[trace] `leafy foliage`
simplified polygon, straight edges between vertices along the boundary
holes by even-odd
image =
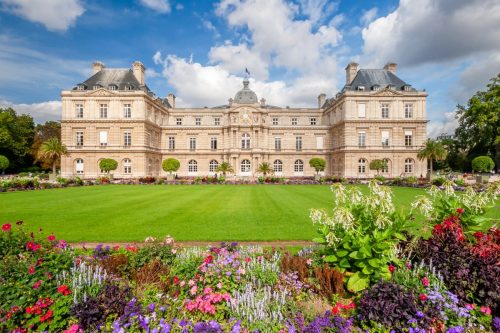
[[[478,156],[472,160],[472,168],[474,171],[481,172],[490,172],[495,166],[495,164],[492,159],[488,156]]]
[[[53,174],[56,175],[56,166],[61,157],[62,156],[67,154],[67,149],[65,145],[61,143],[61,141],[57,138],[53,137],[48,139],[42,143],[38,151],[37,159],[50,161],[52,165]]]
[[[369,165],[370,170],[376,170],[377,172],[378,173],[386,167],[387,163],[387,161],[379,159],[375,159],[371,161]]]
[[[15,111],[11,108],[0,108],[0,155],[6,156],[9,160],[11,162],[9,168],[12,170],[17,170],[24,166],[28,166],[32,164],[31,153],[31,146],[33,142],[34,132],[34,125],[33,118],[28,115],[17,115]]]
[[[430,173],[432,178],[433,166],[433,161],[437,160],[440,161],[446,159],[447,151],[441,142],[429,139],[425,142],[425,146],[417,153],[417,158],[421,160],[428,159],[430,160]]]
[[[3,171],[8,168],[9,164],[9,162],[8,158],[2,155],[0,155],[0,170]]]
[[[118,166],[118,162],[116,160],[112,159],[102,159],[99,163],[99,165],[100,169],[108,173],[113,170],[116,170]]]
[[[268,162],[264,162],[260,164],[259,164],[257,172],[262,173],[266,178],[267,174],[271,174],[273,173],[273,169],[269,163]]]
[[[320,158],[312,158],[311,160],[310,158],[309,164],[311,167],[315,169],[316,173],[320,172],[325,170],[326,165],[326,161],[324,159]]]
[[[234,171],[234,170],[230,163],[228,162],[223,162],[219,164],[216,170],[218,172],[222,172],[223,175],[226,176],[226,174],[235,172]]]
[[[48,121],[43,124],[37,124],[35,128],[35,132],[34,139],[32,146],[32,155],[35,160],[37,160],[43,169],[50,169],[52,166],[53,160],[51,159],[40,158],[39,152],[41,145],[49,139],[54,138],[61,139],[61,123],[58,121]]]
[[[180,167],[180,163],[177,159],[173,158],[168,158],[162,162],[162,167],[165,172],[170,172],[168,173],[176,172]]]

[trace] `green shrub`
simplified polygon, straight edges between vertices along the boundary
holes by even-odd
[[[310,158],[309,164],[311,167],[315,169],[316,173],[318,173],[325,170],[326,165],[326,161],[324,159],[320,158],[312,158],[311,160]]]
[[[441,186],[446,182],[446,178],[444,177],[437,177],[433,179],[431,183],[433,184],[431,185]]]
[[[474,171],[481,172],[491,172],[495,166],[495,164],[492,159],[488,156],[481,156],[474,158],[472,161],[472,167]]]
[[[116,170],[118,166],[118,162],[116,160],[112,159],[102,159],[99,163],[99,165],[100,169],[108,173],[111,171]]]
[[[2,172],[9,167],[9,162],[8,158],[2,155],[0,155],[0,171],[2,171]]]
[[[171,174],[172,172],[176,172],[180,167],[180,162],[176,159],[172,158],[168,158],[162,162],[162,167],[165,172],[169,172]]]

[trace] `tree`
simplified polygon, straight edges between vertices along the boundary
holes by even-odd
[[[309,161],[309,165],[313,168],[314,168],[317,174],[321,171],[324,171],[326,166],[326,162],[324,159],[320,158],[313,158]]]
[[[5,169],[7,169],[9,165],[9,161],[8,158],[2,155],[0,155],[0,169],[2,172],[3,175],[5,171]]]
[[[56,173],[56,168],[57,164],[62,156],[67,154],[67,149],[65,145],[61,143],[58,138],[51,138],[42,143],[39,149],[37,159],[43,159],[51,161],[52,167],[52,171],[55,176]]]
[[[162,162],[162,167],[165,172],[170,172],[168,173],[172,174],[172,172],[176,172],[180,167],[180,162],[176,159],[172,158],[168,158]]]
[[[226,176],[226,173],[232,173],[235,171],[229,162],[223,162],[217,167],[216,171],[218,172],[222,172],[223,175]]]
[[[45,169],[48,169],[52,167],[52,160],[43,158],[44,159],[39,159],[39,151],[42,144],[46,141],[51,138],[61,138],[61,126],[60,122],[56,121],[48,121],[44,124],[39,124],[35,126],[34,133],[35,131],[32,147],[32,156],[39,162],[41,167]]]
[[[264,163],[259,164],[257,171],[261,173],[266,177],[267,174],[269,174],[273,173],[273,170],[271,166],[268,162],[262,162]]]
[[[9,164],[9,168],[14,171],[18,171],[23,167],[31,166],[33,161],[31,154],[31,146],[33,142],[34,132],[34,125],[33,118],[28,115],[17,115],[15,111],[11,108],[4,109],[0,108],[0,154],[6,156],[10,162]]]
[[[495,164],[493,160],[488,156],[481,156],[474,158],[472,161],[472,168],[474,171],[481,172],[491,172],[495,166]]]
[[[454,133],[456,137],[463,149],[467,151],[467,155],[469,163],[475,156],[493,156],[496,160],[497,168],[500,163],[500,74],[491,79],[486,91],[479,91],[468,100],[467,107],[458,105],[457,117],[459,125]]]
[[[108,173],[108,175],[110,171],[116,170],[118,166],[118,162],[116,160],[107,158],[109,159],[102,159],[99,163],[99,165],[100,169]]]
[[[420,161],[426,159],[430,160],[430,177],[432,177],[433,169],[433,160],[442,160],[446,159],[447,153],[446,149],[441,142],[429,139],[428,139],[425,144],[423,148],[418,151],[417,157]]]
[[[376,170],[377,172],[377,174],[387,166],[387,162],[385,160],[379,159],[375,159],[370,162],[369,167],[372,170]]]

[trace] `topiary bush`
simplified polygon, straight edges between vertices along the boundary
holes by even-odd
[[[474,171],[481,172],[491,172],[495,166],[495,164],[492,159],[488,156],[481,156],[474,158],[472,161],[472,167]]]
[[[176,172],[180,167],[180,162],[176,159],[172,158],[168,158],[162,162],[162,167],[165,172],[169,172],[171,174],[172,172]]]
[[[100,169],[108,173],[111,171],[116,170],[118,166],[118,162],[116,160],[112,159],[102,159],[99,163],[99,165]]]

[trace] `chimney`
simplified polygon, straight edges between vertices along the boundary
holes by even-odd
[[[93,68],[92,66],[93,71],[93,75],[101,71],[105,67],[103,63],[99,61],[95,61],[93,64]]]
[[[170,104],[171,108],[175,108],[175,101],[176,97],[173,93],[169,93],[167,97],[168,103]]]
[[[322,93],[318,96],[318,108],[320,108],[321,109],[325,103],[326,99],[326,94]]]
[[[145,83],[145,68],[143,64],[139,61],[135,61],[133,64],[132,69],[133,67],[133,73],[137,80],[139,81],[140,85],[144,85]]]
[[[396,73],[397,65],[398,64],[390,62],[388,63],[384,66],[384,69],[389,71],[393,73],[394,74]]]
[[[357,73],[359,64],[358,64],[354,62],[350,62],[345,69],[346,71],[346,85],[350,85],[354,79]]]

